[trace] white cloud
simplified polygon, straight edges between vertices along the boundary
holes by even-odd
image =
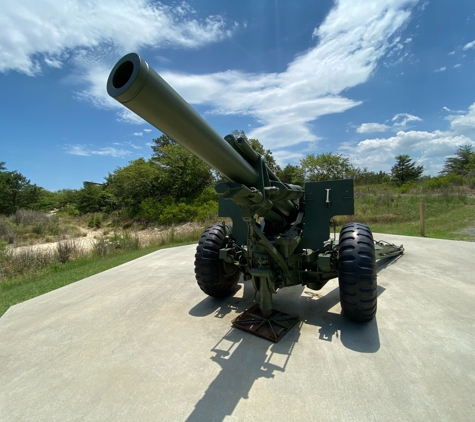
[[[373,123],[362,123],[356,130],[356,132],[361,133],[367,133],[384,132],[390,129],[392,127],[385,124]]]
[[[393,136],[386,138],[376,138],[366,139],[360,142],[346,142],[340,147],[341,151],[347,154],[354,165],[361,167],[367,167],[371,170],[380,170],[389,171],[394,162],[394,157],[400,154],[408,154],[424,166],[427,174],[436,175],[442,168],[446,157],[454,154],[458,147],[467,144],[475,146],[475,102],[462,114],[450,115],[446,117],[450,124],[450,130],[444,131],[437,130],[432,132],[411,130],[407,131],[400,130]],[[409,121],[417,121],[421,119],[407,114],[399,114],[392,120]],[[443,106],[444,111],[452,113],[460,113],[460,111],[455,111]]]
[[[434,71],[435,73],[442,72],[446,70],[446,67],[444,66],[438,69],[435,69]]]
[[[250,115],[256,120],[248,135],[259,138],[266,147],[274,149],[319,140],[310,127],[313,121],[323,115],[343,112],[360,104],[360,100],[344,97],[346,90],[367,81],[377,69],[378,62],[389,53],[403,51],[399,34],[409,20],[412,7],[418,0],[368,0],[363,3],[352,0],[337,1],[322,24],[314,30],[315,45],[289,63],[285,71],[278,73],[251,74],[232,70],[225,72],[201,75],[180,74],[169,72],[161,75],[190,102],[207,106],[210,113],[227,115]],[[76,67],[75,79],[87,84],[88,88],[75,94],[78,99],[89,101],[98,107],[120,110],[118,120],[144,125],[144,121],[108,97],[103,88],[111,67],[110,61],[125,52],[142,48],[168,46],[194,48],[220,40],[231,35],[234,28],[226,25],[222,18],[214,16],[198,22],[190,6],[183,3],[178,7],[166,6],[150,0],[104,0],[99,3],[85,3],[78,0],[63,2],[52,0],[6,0],[2,5],[0,43],[4,47],[0,54],[0,71],[12,69],[31,75],[39,73],[44,66],[61,66],[66,62]]]
[[[85,145],[81,145],[75,144],[77,145],[71,145],[67,144],[64,149],[65,149],[68,154],[84,156],[89,156],[90,152],[89,151]]]
[[[409,123],[418,121],[422,121],[422,119],[416,116],[410,114],[404,113],[400,113],[395,115],[392,119],[393,123],[393,128],[405,128],[408,124]]]
[[[181,74],[170,72],[161,73],[163,77],[190,103],[210,106],[210,113],[218,114],[251,115],[257,122],[247,135],[258,138],[265,146],[273,149],[286,147],[304,142],[316,141],[317,137],[312,133],[310,125],[318,117],[332,113],[340,113],[360,104],[362,102],[341,95],[345,90],[367,81],[375,70],[378,62],[397,42],[393,38],[409,19],[410,13],[407,7],[413,5],[414,1],[396,0],[372,0],[363,4],[349,0],[338,2],[314,33],[317,43],[313,48],[295,58],[282,73],[253,74],[231,71],[202,75]]]
[[[278,165],[279,165],[283,168],[284,167],[290,162],[297,162],[306,155],[303,151],[284,150],[282,149],[276,151],[272,154],[276,161]]]
[[[469,107],[467,114],[450,115],[445,118],[450,122],[451,129],[457,133],[462,134],[472,134],[475,138],[475,103]]]
[[[133,136],[138,136],[139,137],[143,136],[143,133],[141,132],[135,132],[134,131]]]
[[[452,113],[464,114],[467,113],[463,110],[453,110],[449,108],[444,106],[443,109],[444,111]]]
[[[222,39],[231,35],[233,28],[228,28],[223,19],[218,16],[212,16],[200,21],[196,19],[193,9],[184,2],[179,5],[169,6],[149,0],[102,0],[98,2],[86,2],[79,0],[60,1],[54,0],[3,0],[0,18],[0,72],[14,70],[30,75],[38,74],[44,66],[60,67],[67,61],[74,59],[82,53],[98,58],[102,55],[112,53],[116,56],[145,47],[177,46],[187,48],[196,48]]]
[[[409,123],[418,121],[422,121],[422,119],[416,116],[406,113],[398,113],[390,120],[394,123],[391,125],[376,123],[364,123],[359,126],[356,130],[357,133],[366,133],[385,132],[391,130],[398,131],[407,127]]]
[[[467,50],[473,48],[475,48],[475,40],[471,42],[470,42],[465,45],[464,44],[463,50]]]
[[[413,158],[424,165],[427,174],[435,175],[442,167],[446,157],[454,153],[459,146],[467,144],[471,144],[475,146],[475,142],[463,135],[456,135],[450,132],[436,131],[431,132],[423,131],[399,131],[396,135],[388,138],[379,138],[367,139],[358,143],[346,144],[340,149],[349,156],[351,162],[358,167],[368,167],[369,169],[378,170],[389,171],[394,162],[394,157],[400,154],[408,154]]]
[[[460,63],[455,65],[454,64],[454,68],[458,68],[462,66]]]
[[[65,149],[66,153],[74,155],[85,156],[98,155],[105,156],[120,157],[124,157],[131,154],[131,152],[123,149],[119,149],[112,147],[107,147],[95,149],[91,149],[88,145],[81,144],[77,144],[71,145],[67,144],[63,149]]]
[[[152,132],[152,130],[150,129],[143,129],[143,131],[147,133]]]

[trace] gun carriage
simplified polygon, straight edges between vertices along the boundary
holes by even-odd
[[[111,72],[107,84],[108,94],[221,173],[227,180],[218,184],[215,189],[219,195],[219,217],[230,217],[234,225],[218,224],[207,229],[201,237],[195,256],[195,272],[198,285],[204,293],[219,298],[232,295],[242,274],[243,280],[251,280],[259,298],[258,303],[235,319],[233,325],[274,341],[278,341],[298,319],[273,309],[272,296],[281,288],[299,284],[318,291],[331,279],[338,278],[342,311],[348,319],[360,322],[370,322],[377,312],[377,285],[376,260],[383,257],[395,256],[403,253],[403,247],[374,241],[370,228],[360,222],[343,225],[338,240],[330,238],[330,221],[335,215],[354,215],[353,179],[305,183],[305,187],[284,183],[270,170],[263,157],[256,152],[244,138],[237,139],[232,135],[222,137],[165,81],[137,54],[131,53],[120,59]]]

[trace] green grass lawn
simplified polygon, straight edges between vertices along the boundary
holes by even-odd
[[[475,197],[463,194],[400,194],[390,191],[368,192],[357,190],[355,201],[355,216],[338,217],[336,222],[340,225],[352,221],[361,222],[368,225],[373,232],[413,236],[420,236],[420,218],[419,203],[423,202],[425,206],[425,237],[458,240],[475,241]]]

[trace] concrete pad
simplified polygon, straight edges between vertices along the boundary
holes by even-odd
[[[298,287],[282,289],[274,298],[276,309],[300,315],[301,321],[279,343],[274,344],[231,327],[231,319],[253,304],[253,289],[247,281],[230,299],[218,300],[204,296],[196,284],[193,271],[195,245],[162,250],[10,308],[0,321],[0,421],[258,421],[390,421],[403,420],[426,421],[439,420],[462,421],[475,420],[475,243],[375,234],[375,238],[405,245],[406,254],[398,259],[378,263],[379,300],[376,320],[364,325],[348,322],[341,316],[337,280],[331,280],[320,293]]]

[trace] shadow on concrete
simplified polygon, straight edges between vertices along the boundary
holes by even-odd
[[[296,301],[297,310],[283,310],[292,314],[298,312],[301,322],[319,327],[319,339],[323,341],[332,341],[334,337],[339,339],[344,346],[352,350],[363,353],[376,353],[380,347],[379,336],[376,317],[369,323],[357,323],[346,319],[344,315],[329,311],[340,302],[338,287],[323,296],[317,292],[304,291],[303,286],[293,286],[294,293],[303,293],[300,299],[307,302],[302,306]],[[233,312],[237,315],[249,308],[254,302],[255,293],[250,281],[238,283],[232,298],[220,299],[207,297],[190,310],[189,314],[196,317],[204,317],[214,313],[216,318],[221,318]],[[378,273],[399,260],[401,256],[379,259],[376,264],[376,269]],[[385,291],[384,287],[378,285],[378,297]],[[244,289],[242,298],[234,297],[241,289]],[[279,305],[275,303],[275,308],[281,310]],[[300,291],[295,289],[300,287]],[[242,334],[245,336],[250,334]]]
[[[395,264],[398,260],[402,258],[403,254],[398,256],[379,259],[376,263],[376,269],[377,273],[391,265]]]
[[[204,317],[214,313],[216,318],[222,318],[232,312],[236,312],[239,314],[243,312],[250,307],[251,307],[254,302],[255,293],[251,281],[241,281],[237,285],[235,290],[231,296],[221,299],[219,299],[207,296],[199,303],[189,310],[189,315],[196,317]],[[242,297],[236,297],[236,294],[243,289]]]
[[[223,421],[225,417],[231,415],[241,399],[247,399],[254,383],[260,378],[274,378],[276,373],[285,371],[295,345],[299,341],[301,322],[277,343],[271,343],[237,329],[232,328],[210,351],[214,354],[210,359],[220,365],[221,369],[218,375],[211,383],[202,397],[197,403],[193,411],[185,421],[189,422],[205,422]]]
[[[317,293],[306,291],[301,299],[307,302],[303,307],[306,310],[300,318],[307,324],[319,327],[319,340],[332,342],[334,337],[338,339],[348,349],[362,353],[374,353],[378,351],[380,347],[379,335],[376,318],[367,323],[357,323],[346,319],[344,315],[335,313],[329,310],[339,303],[339,289],[338,287],[325,295],[321,295]],[[378,286],[378,297],[384,292],[385,288]]]

